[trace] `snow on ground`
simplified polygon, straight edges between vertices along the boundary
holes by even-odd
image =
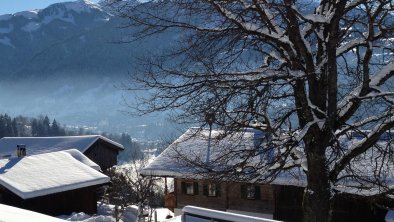
[[[159,221],[166,221],[166,218],[169,217],[174,217],[174,213],[168,209],[166,208],[158,208],[156,209],[157,215],[158,222]]]
[[[32,10],[30,11],[24,11],[15,13],[14,16],[21,16],[26,18],[27,19],[33,19],[38,18],[38,14],[39,10]]]
[[[177,216],[173,218],[168,219],[162,222],[182,222],[182,215],[178,215],[180,216]]]
[[[14,207],[1,204],[0,205],[0,221],[13,222],[20,222],[24,221],[35,222],[64,222],[63,220],[52,217],[42,214],[35,212],[22,209]]]
[[[82,212],[78,213],[73,213],[70,215],[63,215],[58,217],[58,218],[69,221],[86,222],[115,222],[114,213],[114,205],[111,205],[102,203],[98,203],[97,210],[97,215],[89,215]],[[125,210],[123,216],[119,222],[136,222],[138,218],[138,207],[133,205],[134,206],[128,206]],[[165,208],[158,208],[154,210],[157,212],[157,221],[165,221],[168,216],[174,217],[174,215],[169,209]],[[150,216],[154,219],[154,214]]]
[[[29,23],[22,27],[21,29],[27,32],[32,32],[38,30],[40,27],[41,26],[40,23],[36,22],[29,22]]]
[[[114,222],[116,221],[114,215],[114,205],[111,205],[102,203],[98,203],[97,208],[97,215],[91,215],[81,212],[77,213],[73,213],[70,215],[64,215],[57,217],[68,221],[87,222]],[[137,212],[136,207],[131,206],[131,207],[126,208],[123,217],[120,221],[121,222],[135,222],[137,218]]]

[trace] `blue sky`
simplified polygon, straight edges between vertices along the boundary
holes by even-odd
[[[23,11],[35,9],[41,9],[46,7],[51,4],[59,2],[72,1],[74,0],[0,0],[0,15],[2,14],[13,13],[21,11]],[[92,0],[92,2],[97,2],[97,0]]]

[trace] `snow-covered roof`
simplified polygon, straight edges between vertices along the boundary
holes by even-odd
[[[195,168],[188,166],[179,159],[177,157],[181,155],[184,156],[194,156],[202,160],[206,159],[207,155],[207,149],[208,143],[209,131],[204,129],[200,130],[196,128],[190,128],[182,135],[169,146],[145,168],[140,173],[144,175],[157,176],[182,177],[187,176],[193,176],[196,172]],[[211,152],[217,151],[219,146],[220,148],[224,143],[228,142],[223,139],[217,141],[217,143],[214,142],[215,139],[220,132],[218,131],[212,130],[212,135]],[[251,136],[248,132],[244,135],[246,139],[246,137]]]
[[[18,208],[6,205],[0,204],[0,221],[13,222],[21,222],[25,221],[34,222],[65,222],[65,220],[60,219],[35,212]]]
[[[198,169],[199,165],[186,164],[185,161],[196,160],[196,162],[203,164],[207,154],[208,140],[209,130],[192,128],[188,130],[169,146],[145,168],[141,171],[141,175],[164,177],[192,178],[199,179],[203,178],[205,174],[203,172],[204,168]],[[211,150],[210,154],[213,160],[217,156],[223,155],[223,150],[227,149],[225,153],[229,155],[228,147],[234,147],[234,145],[246,151],[256,148],[255,143],[256,139],[254,131],[246,131],[239,133],[234,133],[230,136],[220,138],[221,132],[216,130],[212,130]],[[270,181],[271,184],[284,185],[289,185],[305,187],[307,184],[306,175],[301,167],[294,167],[286,171],[282,171]],[[351,162],[353,172],[360,172],[365,180],[374,177],[374,172],[371,166],[375,166],[374,161],[379,161],[373,149]],[[339,181],[335,186],[338,191],[368,196],[377,194],[382,192],[381,188],[376,186],[372,183],[366,184],[365,189],[361,190],[357,188],[360,181],[348,179]],[[381,168],[383,179],[388,187],[394,188],[394,165],[388,165]],[[358,141],[357,137],[351,140],[344,138],[340,138],[341,144],[347,147]],[[257,165],[261,159],[256,157],[247,161],[253,165],[255,160]],[[384,146],[387,145],[387,141],[381,140],[376,145]],[[241,156],[236,156],[231,160],[235,162],[242,160]],[[264,174],[268,172],[259,172],[258,177],[265,178]],[[227,164],[232,165],[227,161],[223,165]]]
[[[186,157],[204,162],[207,156],[207,151],[209,136],[209,129],[190,128],[174,142],[168,147],[146,167],[140,172],[142,175],[164,177],[183,177],[201,179],[203,176],[200,170],[196,169],[196,167],[186,163],[185,160],[179,157]],[[213,160],[222,154],[223,149],[227,149],[230,147],[233,149],[254,149],[256,141],[255,131],[251,130],[246,130],[243,132],[233,134],[222,138],[223,132],[216,130],[212,130],[211,135],[211,139],[210,158]],[[298,169],[294,169],[288,172],[282,172],[270,183],[277,184],[282,184],[298,186],[306,186],[305,174]],[[260,161],[260,157],[255,157],[254,161]],[[235,159],[232,161],[236,162],[240,160]],[[227,164],[231,165],[232,163],[226,161]]]
[[[0,159],[0,184],[23,199],[27,199],[50,194],[61,192],[97,185],[108,183],[110,181],[109,177],[92,168],[90,162],[86,162],[84,158],[80,158],[84,155],[77,150],[61,151],[28,156],[20,158],[14,157],[7,159]]]
[[[77,160],[94,169],[98,171],[101,171],[101,167],[97,164],[91,160],[79,151],[75,149],[71,149],[63,151],[68,153]]]
[[[44,153],[64,150],[71,149],[76,149],[83,153],[93,145],[96,141],[101,140],[106,142],[112,145],[117,149],[122,150],[124,149],[122,145],[100,135],[87,135],[85,136],[71,136],[49,137],[5,137],[0,140],[0,157],[10,155],[15,156],[16,150],[16,146],[22,144],[26,145],[27,155],[31,155]]]

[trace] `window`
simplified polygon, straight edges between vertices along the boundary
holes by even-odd
[[[246,195],[247,199],[255,199],[255,187],[250,185],[248,185],[247,188],[246,193],[247,191]]]
[[[242,185],[241,186],[241,198],[245,199],[254,200],[260,200],[260,186],[258,185],[248,185],[244,184]]]
[[[206,197],[207,196],[211,197],[220,196],[220,184],[212,183],[205,183],[207,184],[203,184],[203,193]]]
[[[209,183],[208,186],[208,196],[216,196],[216,184]]]
[[[205,196],[212,197],[220,197],[220,184],[216,183],[207,183],[203,184],[203,193]]]
[[[186,194],[191,195],[195,194],[194,193],[194,186],[192,185],[195,185],[191,182],[187,182],[186,185]]]
[[[181,185],[182,193],[188,195],[198,195],[199,191],[198,193],[198,182],[181,182]]]

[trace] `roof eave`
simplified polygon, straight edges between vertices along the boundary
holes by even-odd
[[[58,191],[59,187],[44,189],[38,191],[24,192],[17,189],[7,184],[3,184],[3,186],[21,198],[26,200],[27,199],[50,195],[52,194],[65,192],[79,189],[98,185],[102,185],[102,186],[107,184],[111,181],[109,177],[104,177],[99,179],[68,185],[63,189]]]

